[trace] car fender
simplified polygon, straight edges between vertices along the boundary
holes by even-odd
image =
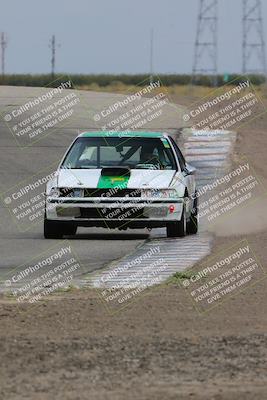
[[[53,187],[57,187],[58,185],[58,174],[55,174],[55,176],[47,182],[46,187],[46,195],[48,196],[50,192]]]
[[[185,176],[179,170],[174,176],[172,181],[170,185],[170,188],[174,189],[177,191],[178,197],[182,198],[185,196],[185,192],[187,185]]]

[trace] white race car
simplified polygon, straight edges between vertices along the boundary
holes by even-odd
[[[179,148],[173,138],[164,133],[155,132],[84,132],[76,138],[63,158],[53,179],[48,182],[46,190],[46,203],[44,225],[44,238],[61,238],[65,235],[75,235],[78,226],[89,227],[100,227],[126,229],[131,228],[148,228],[167,227],[167,237],[179,237],[196,233],[198,229],[197,204],[197,195],[195,177],[195,168],[187,164]]]

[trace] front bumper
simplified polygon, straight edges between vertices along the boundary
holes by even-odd
[[[184,202],[184,198],[166,199],[154,199],[140,198],[137,200],[126,198],[107,199],[99,198],[57,198],[47,197],[46,202],[46,218],[50,220],[66,222],[71,222],[77,226],[90,226],[117,227],[122,228],[161,227],[165,226],[168,222],[181,220]]]

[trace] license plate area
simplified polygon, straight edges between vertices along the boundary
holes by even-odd
[[[162,218],[167,217],[167,208],[163,208],[163,207],[161,208],[154,208],[146,209],[145,208],[144,215],[146,215],[150,218]]]

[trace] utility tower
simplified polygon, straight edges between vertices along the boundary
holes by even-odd
[[[3,79],[5,75],[5,52],[7,45],[7,41],[6,36],[4,32],[2,32],[1,35],[1,67],[1,71]]]
[[[261,0],[243,0],[243,73],[245,74],[250,73],[263,74],[267,77],[267,69],[265,47],[264,35],[263,28],[262,11],[262,7]]]
[[[56,43],[56,40],[55,35],[52,35],[52,37],[50,41],[49,46],[51,49],[51,76],[54,77],[55,73],[55,68],[56,52],[56,48],[59,47]]]
[[[154,71],[153,60],[154,62],[154,31],[153,27],[150,31],[150,83],[153,83],[154,79],[153,75]]]
[[[192,76],[192,83],[196,83],[198,79],[199,75],[211,75],[214,86],[217,86],[217,56],[218,38],[217,34],[218,26],[218,0],[200,0],[200,5],[197,24],[197,32],[196,36],[194,58]]]

